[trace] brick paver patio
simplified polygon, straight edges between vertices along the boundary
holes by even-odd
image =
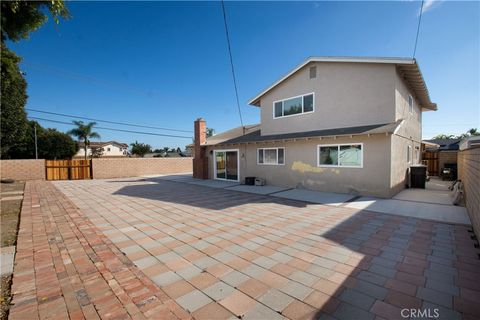
[[[193,317],[197,319],[227,319],[241,317],[245,319],[402,319],[401,309],[438,310],[441,319],[475,319],[480,317],[480,288],[480,259],[467,227],[338,207],[306,204],[302,202],[168,181],[149,182],[142,179],[43,182],[27,182],[14,275],[14,303],[10,317],[25,319],[27,315],[40,318],[95,318],[148,318],[157,319]]]

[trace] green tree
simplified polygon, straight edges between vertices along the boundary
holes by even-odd
[[[455,137],[454,135],[440,134],[439,134],[435,136],[431,139],[454,139]]]
[[[66,133],[76,137],[79,141],[83,141],[84,143],[85,157],[85,161],[87,158],[87,152],[88,146],[90,143],[90,139],[95,138],[99,139],[100,135],[96,132],[92,131],[94,126],[96,125],[96,122],[93,122],[85,123],[82,121],[73,121],[73,124],[75,124],[77,128],[72,129]]]
[[[42,134],[38,136],[38,154],[39,158],[46,159],[70,159],[76,154],[78,150],[78,146],[76,142],[67,134],[60,132],[55,129],[50,129],[50,128],[43,131]]]
[[[68,19],[70,16],[63,0],[40,1],[12,0],[14,1],[1,1],[1,8],[2,15],[1,20],[1,39],[2,43],[6,40],[17,41],[28,38],[30,33],[36,30],[44,24],[49,19],[45,12],[49,12],[58,25],[60,18]]]
[[[24,109],[27,99],[26,89],[27,84],[18,66],[21,59],[12,52],[2,42],[1,47],[2,51],[1,58],[1,84],[0,115],[1,131],[0,135],[1,147],[1,159],[12,158],[13,149],[21,147],[25,142],[28,125],[27,117]]]
[[[131,153],[135,155],[137,155],[141,157],[144,157],[145,154],[151,152],[151,146],[147,144],[137,142],[136,140],[135,142],[131,144]]]
[[[464,139],[473,136],[479,136],[480,134],[480,133],[477,128],[472,128],[467,131],[467,132],[460,135],[456,138]]]
[[[206,128],[206,134],[207,138],[213,136],[215,133],[215,129],[211,128]]]
[[[23,75],[18,66],[21,58],[7,48],[6,41],[8,40],[16,42],[22,39],[26,39],[32,31],[37,29],[46,22],[48,18],[46,13],[49,12],[57,24],[60,18],[68,18],[69,14],[67,8],[62,0],[41,1],[32,1],[14,0],[0,2],[1,10],[0,30],[1,36],[1,87],[0,108],[1,112],[0,119],[1,125],[0,142],[2,147],[0,154],[1,158],[12,158],[14,153],[17,154],[21,153],[26,144],[28,125],[26,114],[24,108],[28,97],[26,93],[26,82]]]

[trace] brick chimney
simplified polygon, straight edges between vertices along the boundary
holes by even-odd
[[[193,177],[200,179],[208,179],[208,162],[206,154],[206,147],[204,146],[206,142],[206,121],[202,118],[198,118],[194,123],[194,148],[193,171]]]

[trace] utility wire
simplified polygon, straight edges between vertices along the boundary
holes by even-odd
[[[234,66],[231,49],[230,40],[227,22],[225,7],[224,0],[221,1],[225,29],[228,47],[229,57],[230,61],[233,80],[235,91],[237,106],[240,119],[240,121],[242,128],[244,128],[242,115],[239,101],[237,85]]]
[[[418,40],[420,28],[422,16],[424,3],[424,0],[422,0],[421,5],[419,17],[416,36],[415,42],[414,49],[412,57],[413,60],[415,57]]]
[[[102,120],[93,118],[78,116],[66,114],[47,111],[29,108],[25,108],[25,110],[34,112],[47,114],[65,117],[81,119],[101,122],[113,124],[129,126],[136,127],[140,127],[145,128],[162,130],[169,131],[183,132],[187,133],[191,133],[192,131],[176,129],[160,127],[142,125],[122,122],[118,122],[106,120]]]
[[[131,133],[147,135],[152,135],[157,136],[168,137],[181,138],[192,139],[192,137],[190,136],[184,136],[172,135],[156,133],[137,131],[127,130],[112,128],[96,126],[93,128],[104,130],[117,131]],[[69,122],[55,120],[37,117],[28,117],[31,119],[50,122],[64,124],[73,126],[75,125]]]

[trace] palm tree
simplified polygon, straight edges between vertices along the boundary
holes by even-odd
[[[76,137],[79,141],[83,141],[84,143],[85,156],[85,160],[87,160],[87,148],[90,143],[90,139],[93,138],[100,138],[100,135],[96,132],[92,131],[93,128],[96,124],[96,122],[90,122],[86,124],[82,121],[73,121],[73,123],[77,127],[66,132],[71,135]]]

